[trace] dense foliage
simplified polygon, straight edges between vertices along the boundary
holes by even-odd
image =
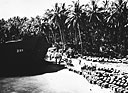
[[[128,5],[127,7],[128,1],[118,0],[118,2],[110,2],[109,0],[105,0],[102,2],[102,6],[99,7],[96,1],[92,0],[90,4],[85,4],[81,5],[79,1],[80,0],[76,1],[73,1],[72,5],[67,6],[64,4],[60,4],[56,3],[54,8],[52,9],[48,9],[44,15],[43,16],[43,17],[38,16],[35,18],[28,19],[27,17],[22,18],[18,17],[14,17],[7,20],[1,19],[0,22],[0,41],[1,43],[5,42],[9,40],[15,40],[23,38],[27,36],[37,35],[41,33],[44,33],[47,37],[50,43],[62,43],[64,50],[67,45],[73,45],[77,52],[77,50],[84,55],[98,56],[113,57],[121,58],[122,57],[126,57],[128,49],[128,44],[127,46],[128,40]]]

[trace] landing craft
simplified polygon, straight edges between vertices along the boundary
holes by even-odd
[[[0,44],[0,77],[3,74],[14,73],[20,71],[19,73],[21,72],[25,72],[33,70],[37,71],[36,70],[36,69],[42,66],[43,67],[45,60],[44,62],[44,58],[50,45],[46,39],[44,35],[40,35],[42,36],[32,36],[26,39],[23,39],[10,41]]]

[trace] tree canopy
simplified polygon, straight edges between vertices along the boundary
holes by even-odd
[[[71,44],[74,46],[75,50],[79,52],[83,55],[99,56],[110,57],[114,57],[119,58],[126,57],[128,50],[128,44],[127,46],[128,40],[128,2],[124,0],[118,0],[118,2],[108,1],[110,0],[105,0],[102,2],[102,6],[99,6],[97,0],[93,0],[89,1],[92,3],[84,4],[80,4],[80,0],[77,1],[73,1],[73,3],[72,4],[67,6],[65,3],[60,4],[56,3],[53,9],[48,9],[43,16],[38,16],[34,18],[29,19],[26,17],[22,18],[18,17],[14,17],[7,20],[1,19],[0,22],[0,42],[3,43],[10,40],[15,40],[23,38],[27,36],[37,35],[41,33],[45,34],[50,43],[54,44],[55,43],[61,43],[63,47],[64,46]]]

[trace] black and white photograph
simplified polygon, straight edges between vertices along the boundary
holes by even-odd
[[[0,0],[0,93],[128,93],[128,0]]]

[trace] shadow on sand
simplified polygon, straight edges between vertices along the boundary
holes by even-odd
[[[65,68],[63,65],[54,64],[46,61],[43,61],[42,64],[14,64],[16,65],[11,64],[7,66],[0,67],[0,78],[15,77],[30,76],[38,75],[48,73],[56,72]]]

